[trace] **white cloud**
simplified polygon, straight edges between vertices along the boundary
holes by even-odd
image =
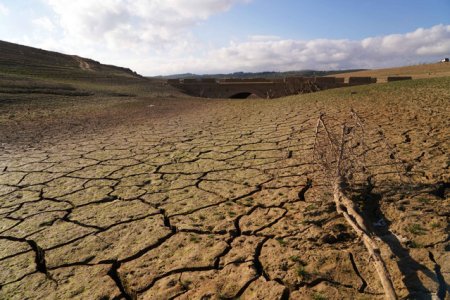
[[[105,43],[108,48],[113,50],[122,49],[133,49],[137,51],[156,50],[165,50],[185,41],[189,36],[189,29],[193,26],[215,14],[226,11],[236,4],[249,2],[249,0],[125,0],[104,0],[100,1],[84,0],[44,0],[56,14],[60,25],[66,36],[76,40],[80,43],[91,44]]]
[[[281,71],[311,69],[318,69],[323,70],[353,68],[374,68],[396,66],[436,61],[442,57],[450,55],[450,25],[438,25],[427,29],[420,28],[410,33],[372,37],[361,40],[345,40],[318,39],[306,41],[289,39],[282,39],[272,36],[250,36],[247,41],[239,42],[233,41],[226,47],[215,49],[211,49],[200,55],[175,53],[166,53],[155,55],[130,56],[117,60],[117,64],[128,66],[143,74],[155,75],[160,74],[172,74],[189,72],[198,73],[217,73],[241,71]]]
[[[9,11],[10,12],[8,8],[8,6],[7,8],[4,4],[0,3],[0,15],[9,15]]]
[[[427,29],[421,28],[407,34],[395,34],[377,37],[372,37],[361,40],[343,40],[317,39],[308,41],[279,39],[275,37],[251,37],[246,41],[239,43],[233,42],[227,47],[211,51],[208,56],[195,62],[191,61],[190,65],[197,66],[194,71],[207,71],[211,70],[234,71],[240,70],[251,71],[317,69],[356,68],[369,68],[395,66],[436,60],[441,56],[450,55],[450,25],[438,25]],[[162,69],[169,68],[170,63],[163,65]],[[188,66],[182,65],[181,71]]]
[[[32,20],[32,23],[39,28],[50,32],[55,30],[55,26],[51,20],[47,17],[42,17]]]

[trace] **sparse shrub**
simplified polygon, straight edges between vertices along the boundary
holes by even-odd
[[[411,233],[417,235],[424,235],[427,230],[421,226],[422,225],[416,223],[411,225],[406,229]]]
[[[276,239],[281,246],[283,246],[283,247],[287,245],[286,240],[285,242],[282,238],[278,238]]]
[[[306,266],[306,263],[297,256],[292,256],[290,257],[291,261],[292,261],[299,264],[303,266]]]
[[[298,265],[300,266],[297,266],[296,272],[299,277],[303,280],[306,280],[310,278],[310,273],[304,268],[306,267],[302,265]]]
[[[314,204],[312,204],[308,205],[305,209],[305,211],[308,211],[306,212],[313,210],[314,210],[318,207]]]
[[[194,243],[198,243],[199,241],[198,237],[194,235],[190,236],[190,241]]]
[[[291,256],[290,259],[294,262],[299,262],[300,260],[301,259],[297,256]]]
[[[434,230],[435,229],[440,227],[440,223],[438,222],[433,222],[432,224],[431,222],[431,226]]]
[[[413,241],[412,240],[409,244],[409,247],[412,248],[423,248],[423,245],[417,242]]]
[[[327,300],[327,297],[317,292],[313,294],[312,297],[315,300]]]

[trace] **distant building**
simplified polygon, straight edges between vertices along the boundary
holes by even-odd
[[[449,62],[450,61],[449,58],[445,58],[440,61],[440,62],[444,63],[445,62]]]

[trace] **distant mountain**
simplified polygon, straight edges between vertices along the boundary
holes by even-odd
[[[325,76],[344,73],[362,71],[367,69],[352,69],[350,70],[340,70],[328,71],[306,70],[295,71],[279,72],[268,71],[266,72],[258,72],[254,73],[248,72],[238,72],[226,74],[217,74],[199,75],[190,73],[170,75],[166,76],[157,76],[153,78],[168,79],[187,79],[210,78],[216,78],[220,79],[229,78],[246,78],[244,79],[253,78],[278,78],[298,76],[310,77],[311,76]]]
[[[142,80],[145,78],[129,69],[110,65],[105,65],[93,60],[73,55],[68,55],[59,53],[2,41],[0,41],[0,73],[4,74],[32,76],[44,78],[56,78],[60,79],[106,81],[114,80],[117,81],[118,79],[128,81]]]

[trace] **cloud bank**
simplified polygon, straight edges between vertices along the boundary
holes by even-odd
[[[323,70],[353,68],[372,68],[396,66],[434,61],[446,55],[450,55],[450,25],[437,25],[428,29],[420,28],[407,34],[397,34],[375,37],[370,37],[360,40],[341,40],[319,39],[305,41],[270,37],[266,38],[259,36],[240,43],[232,42],[229,46],[211,51],[206,58],[188,62],[180,69],[184,69],[191,65],[197,66],[198,71],[211,69],[215,71],[233,71],[240,70],[253,71],[276,70],[280,71],[310,69],[319,69]],[[171,66],[169,62],[161,68],[168,70]]]
[[[100,1],[84,0],[44,0],[57,16],[58,23],[66,36],[86,44],[94,44],[103,43],[107,48],[112,50],[133,49],[139,52],[148,51],[166,51],[171,47],[181,45],[190,39],[189,31],[192,27],[214,15],[228,10],[233,6],[239,3],[246,3],[250,0],[120,0],[104,0]]]

